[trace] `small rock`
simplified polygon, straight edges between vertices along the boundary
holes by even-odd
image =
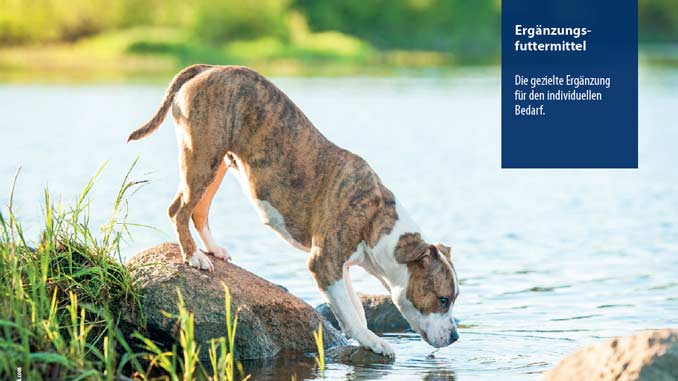
[[[235,344],[236,356],[241,359],[257,359],[270,358],[283,351],[302,352],[317,351],[312,331],[317,330],[319,322],[323,321],[324,340],[326,349],[347,344],[346,339],[309,305],[281,288],[233,264],[211,257],[215,270],[210,273],[198,270],[182,263],[179,247],[174,243],[164,243],[136,255],[127,262],[132,278],[140,287],[146,323],[146,327],[139,327],[142,333],[169,349],[178,337],[176,319],[165,316],[163,310],[174,315],[178,314],[176,288],[181,291],[188,310],[194,313],[196,339],[201,348],[200,359],[205,362],[209,361],[208,351],[210,339],[226,336],[226,325],[223,283],[229,287],[232,300],[232,313],[238,310],[238,321]],[[138,319],[131,317],[124,323],[131,324],[138,323]]]
[[[333,362],[343,363],[349,365],[359,365],[364,366],[377,363],[387,364],[393,362],[394,359],[381,355],[377,354],[366,348],[355,346],[346,346],[342,347],[336,347],[329,350],[325,353],[326,358]]]
[[[662,329],[638,333],[631,336],[612,339],[586,347],[566,357],[545,375],[546,381],[555,381],[576,380],[585,381],[589,380],[604,381],[678,381],[678,329]]]
[[[381,333],[399,333],[411,330],[409,323],[405,320],[397,309],[388,295],[369,295],[359,294],[364,308],[369,329],[374,332]],[[339,329],[338,323],[328,304],[324,303],[316,307],[316,310],[330,322],[335,328]]]

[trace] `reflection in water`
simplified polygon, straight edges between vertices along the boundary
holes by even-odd
[[[425,373],[425,374],[422,380],[425,381],[450,381],[455,380],[457,379],[455,374],[454,371],[446,371],[442,370],[444,371],[433,371]]]
[[[500,170],[499,72],[470,70],[453,77],[431,78],[279,79],[275,80],[328,138],[364,157],[432,240],[450,243],[462,287],[454,312],[459,322],[461,340],[426,359],[433,349],[414,334],[386,335],[398,354],[394,364],[357,367],[328,363],[324,380],[423,380],[536,379],[565,353],[603,337],[624,334],[644,328],[678,326],[675,270],[678,266],[678,149],[678,130],[669,112],[678,102],[676,71],[643,72],[640,88],[640,170]],[[155,135],[134,144],[124,144],[128,133],[152,115],[165,90],[163,86],[0,86],[0,106],[3,144],[0,165],[0,189],[6,189],[18,165],[23,165],[14,205],[28,237],[38,237],[42,190],[46,184],[67,201],[75,197],[102,161],[111,162],[93,191],[92,223],[101,222],[109,211],[121,178],[133,158],[142,155],[136,177],[151,180],[130,203],[130,221],[159,228],[133,230],[135,241],[127,243],[125,256],[175,237],[165,213],[178,185],[177,150],[172,124],[168,120]],[[285,287],[314,306],[322,299],[306,267],[306,254],[291,248],[263,226],[233,177],[227,176],[215,199],[209,221],[216,239],[230,250],[235,263]],[[254,380],[320,379],[312,357],[282,358],[267,362],[243,364]],[[385,293],[380,284],[361,271],[354,272],[354,285],[360,292]],[[0,191],[0,204],[7,205],[7,192]]]
[[[253,380],[299,380],[314,379],[318,378],[319,373],[313,357],[296,354],[288,354],[282,353],[275,358],[266,360],[248,361],[242,361],[244,372],[251,375]]]
[[[276,358],[265,360],[250,360],[241,362],[245,374],[250,374],[253,380],[297,380],[320,379],[335,379],[339,378],[349,380],[392,380],[396,376],[402,376],[404,380],[456,380],[455,372],[449,368],[449,364],[444,360],[439,360],[429,355],[422,359],[415,359],[409,362],[405,366],[386,363],[378,364],[362,363],[349,365],[338,363],[334,363],[328,360],[327,369],[324,375],[318,369],[312,354],[303,355],[292,353],[281,353]]]

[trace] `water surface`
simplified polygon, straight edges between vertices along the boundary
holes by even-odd
[[[454,262],[462,282],[455,313],[461,324],[461,341],[427,358],[433,349],[414,334],[388,335],[398,355],[395,364],[358,367],[329,363],[325,380],[430,380],[534,380],[567,352],[596,340],[648,328],[678,326],[678,183],[675,110],[678,103],[678,72],[669,70],[643,70],[640,83],[640,170],[500,170],[500,86],[498,70],[469,70],[444,78],[364,78],[316,79],[278,78],[274,80],[330,140],[365,157],[431,239],[452,245]],[[158,230],[134,229],[134,241],[125,245],[126,256],[174,236],[165,212],[178,187],[177,152],[172,123],[167,121],[152,137],[133,144],[124,144],[128,133],[152,116],[162,97],[165,85],[0,85],[0,130],[3,144],[0,165],[0,202],[6,206],[11,178],[18,166],[22,166],[14,207],[30,236],[37,237],[44,186],[63,195],[64,201],[71,201],[102,162],[110,162],[93,193],[92,220],[101,221],[109,211],[125,170],[137,155],[142,155],[134,177],[152,180],[131,200],[129,221],[155,226]],[[306,255],[289,246],[261,224],[234,177],[227,176],[214,202],[210,219],[217,240],[228,248],[237,264],[281,285],[314,306],[322,300],[306,267]],[[256,378],[280,378],[285,369],[299,367],[297,380],[319,378],[311,360],[283,360],[250,370]],[[383,294],[380,284],[361,271],[353,272],[358,291]]]

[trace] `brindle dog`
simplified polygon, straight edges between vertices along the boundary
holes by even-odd
[[[211,260],[197,248],[188,228],[191,217],[206,252],[226,260],[231,257],[226,250],[215,243],[208,225],[208,213],[213,198],[227,170],[235,171],[245,193],[249,196],[264,223],[295,247],[310,253],[308,266],[345,333],[376,353],[395,356],[390,345],[367,329],[363,308],[352,287],[348,269],[355,264],[361,266],[380,280],[389,291],[395,304],[414,329],[431,345],[440,347],[448,345],[459,339],[452,308],[459,293],[458,280],[451,260],[449,247],[439,244],[428,244],[396,199],[362,158],[333,144],[320,133],[293,102],[277,87],[255,71],[244,67],[195,65],[183,70],[173,79],[158,110],[152,119],[129,136],[129,141],[143,138],[159,128],[171,106],[176,126],[181,178],[178,193],[169,208],[169,216],[175,227],[184,260],[194,267],[210,271],[214,268]]]

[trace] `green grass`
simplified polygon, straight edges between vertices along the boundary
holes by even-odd
[[[230,315],[230,294],[225,286],[226,336],[214,340],[209,351],[214,367],[209,373],[197,359],[201,349],[195,340],[193,312],[186,310],[179,292],[177,323],[180,328],[178,342],[171,348],[161,348],[137,331],[132,334],[123,324],[123,317],[131,317],[143,324],[143,312],[139,292],[130,277],[130,271],[123,265],[120,250],[122,240],[129,235],[127,218],[127,201],[144,182],[130,180],[135,161],[121,184],[110,218],[96,231],[90,228],[89,195],[103,167],[90,180],[71,206],[55,203],[49,191],[45,191],[43,210],[43,232],[35,248],[31,247],[13,210],[14,180],[7,209],[0,212],[0,354],[0,379],[15,379],[19,368],[24,380],[113,380],[120,376],[141,380],[165,379],[182,380],[207,379],[229,381],[235,380],[234,369],[237,365],[233,350],[238,318]]]
[[[212,368],[212,381],[235,381],[235,368],[239,365],[239,374],[244,375],[241,364],[235,361],[235,338],[237,327],[237,311],[235,316],[231,317],[231,296],[228,287],[222,283],[224,289],[224,293],[226,320],[226,328],[227,336],[211,340],[209,352],[210,360]],[[241,379],[244,381],[250,378],[247,376]]]
[[[153,341],[136,332],[133,336],[141,341],[146,352],[142,356],[149,364],[145,375],[153,374],[154,368],[162,369],[166,378],[172,381],[190,381],[196,379],[208,379],[212,381],[235,381],[234,370],[239,363],[235,361],[234,343],[237,326],[237,315],[231,319],[231,298],[228,288],[224,285],[225,294],[226,328],[227,336],[212,339],[208,350],[212,372],[208,372],[199,361],[199,354],[201,349],[195,340],[194,329],[194,314],[186,309],[182,293],[179,289],[176,290],[178,298],[178,313],[174,316],[168,314],[168,317],[176,319],[179,327],[179,333],[178,348],[175,344],[170,350],[158,347]],[[240,380],[244,381],[249,380],[249,376],[245,376]],[[240,366],[240,375],[244,373]]]
[[[315,357],[315,361],[319,368],[321,372],[325,372],[325,356],[323,336],[322,323],[321,321],[318,326],[318,330],[313,333],[314,338],[318,352],[317,356]]]
[[[43,231],[36,249],[30,246],[13,211],[13,184],[7,211],[0,214],[0,346],[4,355],[0,357],[0,379],[12,378],[20,367],[24,379],[39,380],[44,378],[61,379],[110,380],[117,374],[134,372],[140,365],[118,325],[123,314],[131,313],[141,317],[140,298],[120,258],[120,244],[127,231],[125,206],[127,198],[141,184],[130,181],[128,172],[121,187],[110,220],[96,233],[89,229],[88,196],[95,180],[101,174],[101,168],[87,184],[72,206],[54,203],[49,191],[45,190],[43,210]]]

